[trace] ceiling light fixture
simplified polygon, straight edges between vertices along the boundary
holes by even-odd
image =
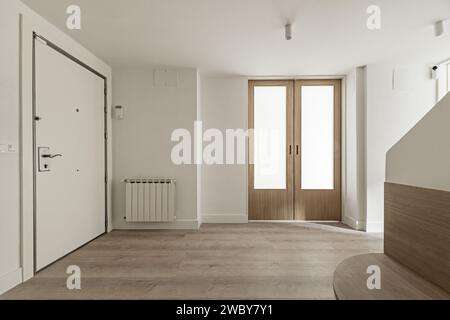
[[[285,36],[286,40],[291,40],[292,38],[292,25],[289,23],[285,25]]]
[[[434,27],[435,36],[438,37],[442,36],[444,33],[444,21],[442,20],[435,22]]]

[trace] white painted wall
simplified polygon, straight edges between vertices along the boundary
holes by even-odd
[[[343,158],[345,159],[345,180],[343,198],[343,222],[355,229],[360,230],[365,230],[366,226],[365,189],[365,179],[366,175],[365,168],[365,119],[366,107],[365,90],[366,72],[365,67],[359,67],[352,70],[346,77],[346,88],[345,119],[345,134],[343,138],[345,142],[345,154]]]
[[[36,31],[106,76],[111,81],[111,68],[69,37],[42,18],[19,1],[0,0],[0,35],[2,40],[0,44],[0,143],[12,143],[17,147],[18,153],[10,155],[0,155],[0,294],[24,280],[28,280],[33,274],[33,247],[32,166],[33,162],[32,155],[31,113],[32,105],[32,32]],[[111,173],[111,151],[108,155],[109,162],[108,171]],[[108,86],[110,95],[111,89],[109,80]],[[112,100],[108,95],[108,103]],[[108,124],[110,129],[110,118]]]
[[[11,143],[18,148],[20,139],[19,133],[19,20],[18,7],[9,1],[1,0],[0,6],[0,48],[0,144]],[[20,240],[20,160],[19,151],[15,154],[0,155],[0,294],[7,289],[16,284],[18,280],[21,281]]]
[[[202,165],[202,211],[204,223],[244,223],[248,221],[247,197],[247,165]],[[248,126],[248,79],[244,77],[226,77],[204,76],[201,79],[202,93],[201,98],[203,123],[204,129],[215,128],[221,130],[225,136],[225,129],[242,129],[247,130]]]
[[[393,147],[389,151],[387,157],[386,178],[387,182],[395,183],[439,190],[450,191],[450,127],[449,123],[450,115],[450,94],[447,94],[432,110]]]
[[[114,137],[113,146],[113,224],[115,229],[170,229],[174,228],[191,229],[196,229],[199,225],[197,202],[197,165],[174,165],[171,159],[171,149],[176,144],[171,141],[172,131],[179,128],[189,129],[193,138],[194,122],[197,118],[197,89],[198,75],[196,69],[177,69],[179,80],[178,86],[170,87],[154,86],[154,73],[155,67],[131,68],[116,67],[114,71],[113,92],[113,105],[123,105],[125,112],[125,119],[121,121],[113,120],[113,133]],[[125,191],[122,179],[134,177],[168,177],[176,179],[177,196],[176,211],[177,221],[174,223],[128,223],[124,222],[125,210]]]
[[[367,231],[382,231],[384,216],[384,192],[386,153],[397,142],[433,107],[436,101],[436,81],[430,79],[430,72],[429,65],[424,62],[411,63],[406,66],[386,62],[367,65],[367,112],[366,116],[367,128],[366,146],[367,194]],[[397,84],[399,89],[393,89],[393,70],[401,70],[401,80]]]

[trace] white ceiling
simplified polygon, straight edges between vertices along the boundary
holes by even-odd
[[[450,23],[447,23],[447,34],[440,38],[434,38],[432,25],[434,21],[450,18],[450,0],[22,0],[28,5],[100,57],[113,65],[161,65],[185,67],[197,67],[207,72],[258,76],[315,75],[328,75],[341,74],[353,67],[400,55],[410,58],[426,55],[430,59],[441,59],[443,54],[450,58]],[[78,31],[66,30],[65,23],[67,17],[66,8],[72,4],[78,4],[82,10],[82,29]],[[366,26],[367,15],[366,8],[373,4],[380,5],[382,12],[382,29],[378,31],[369,31]],[[285,41],[283,25],[290,20],[293,25],[293,41]]]

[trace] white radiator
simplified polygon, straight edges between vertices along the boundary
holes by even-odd
[[[173,179],[156,178],[146,179],[141,179],[128,179],[124,180],[126,187],[126,222],[172,222],[176,219],[175,214],[175,180]]]

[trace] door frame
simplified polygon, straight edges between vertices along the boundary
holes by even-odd
[[[249,81],[274,80],[289,80],[293,81],[310,80],[341,80],[341,138],[340,136],[341,144],[341,221],[329,221],[332,222],[344,222],[345,218],[345,211],[347,204],[346,198],[347,190],[347,120],[347,76],[345,75],[314,76],[306,75],[291,76],[247,76],[247,87]],[[265,220],[254,220],[248,219],[248,222],[265,222],[298,223],[302,223],[302,221],[287,221]],[[249,192],[249,181],[248,177],[250,173],[250,166],[247,164],[247,210],[249,210],[250,193]],[[250,104],[247,102],[247,108],[250,108]],[[248,151],[248,159],[250,159],[250,154]],[[316,221],[307,221],[310,223],[314,223]],[[250,214],[247,211],[247,216]]]
[[[108,153],[107,140],[108,136],[107,115],[107,78],[102,74],[80,60],[52,42],[51,41],[35,32],[33,32],[32,73],[32,120],[33,128],[32,132],[33,136],[33,156],[34,160],[33,171],[33,241],[34,247],[33,254],[34,274],[38,274],[37,265],[37,232],[36,228],[37,216],[37,189],[36,185],[37,173],[37,167],[38,155],[36,155],[36,150],[37,146],[36,139],[36,116],[37,118],[36,109],[36,41],[40,42],[52,50],[53,50],[95,75],[103,79],[103,115],[103,129],[104,137],[103,141],[104,157],[104,187],[105,197],[104,202],[105,206],[104,219],[105,223],[104,227],[104,231],[100,236],[106,234],[108,230],[108,169]],[[84,244],[61,257],[52,263],[49,265],[51,265],[73,252],[86,245],[87,243]],[[41,271],[49,266],[47,266],[40,270]]]
[[[59,30],[42,19],[36,18],[26,11],[19,14],[19,100],[20,135],[19,140],[20,168],[20,238],[20,263],[22,274],[22,283],[34,277],[35,273],[34,252],[34,173],[33,112],[33,45],[35,32],[46,39],[52,39],[51,43],[74,56],[104,76],[106,85],[105,120],[105,126],[108,138],[105,147],[105,166],[107,175],[105,201],[107,224],[107,232],[112,231],[112,204],[111,200],[112,186],[112,138],[112,119],[111,114],[112,88],[112,71],[110,67],[86,49]]]

